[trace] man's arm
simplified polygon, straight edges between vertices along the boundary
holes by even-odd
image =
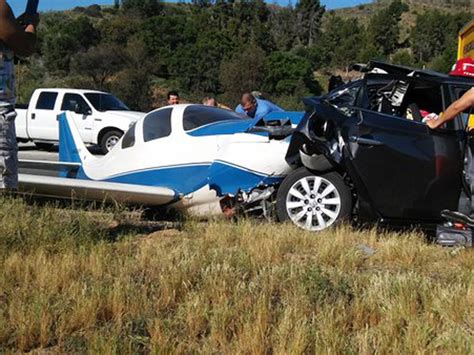
[[[241,114],[246,114],[244,110],[243,109],[241,104],[240,104],[236,107],[235,112]]]
[[[29,56],[33,54],[35,50],[36,40],[35,29],[35,25],[27,25],[25,29],[19,25],[16,20],[11,9],[6,0],[0,0],[0,40],[2,41],[12,50],[18,55],[23,56]]]
[[[458,114],[474,106],[474,88],[469,89],[463,96],[456,101],[452,103],[440,117],[436,120],[430,120],[426,122],[428,126],[432,129],[438,128],[446,122],[451,120],[455,118]]]

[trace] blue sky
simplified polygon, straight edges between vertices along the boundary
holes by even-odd
[[[93,4],[101,4],[110,5],[115,2],[112,0],[40,0],[40,11],[57,10],[68,9],[77,6],[87,6]],[[325,4],[328,9],[351,6],[358,5],[358,4],[372,2],[369,0],[322,0],[321,2]],[[17,15],[21,14],[25,8],[27,0],[7,0],[15,13]],[[290,1],[295,4],[296,0],[269,0],[268,2],[272,3],[275,2],[281,5],[287,5]]]

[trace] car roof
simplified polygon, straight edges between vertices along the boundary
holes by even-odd
[[[391,64],[379,61],[372,61],[365,65],[357,64],[353,66],[353,69],[366,73],[367,76],[375,77],[380,76],[392,76],[398,79],[402,77],[420,78],[421,79],[447,84],[462,85],[474,86],[474,79],[466,77],[453,76],[430,70],[413,68],[405,66]],[[386,73],[378,72],[377,74],[377,69]]]

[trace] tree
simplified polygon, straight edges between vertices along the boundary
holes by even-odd
[[[325,7],[321,5],[319,0],[301,0],[297,2],[295,9],[296,9],[297,27],[298,38],[300,43],[305,46],[311,46],[317,38],[320,29],[322,17],[325,11]]]
[[[260,90],[263,82],[263,76],[265,53],[261,48],[255,45],[252,45],[241,52],[237,52],[229,59],[222,62],[220,66],[220,72],[219,77],[222,89],[225,93],[225,99],[230,102],[235,103],[239,100],[242,93],[247,91]]]
[[[112,43],[120,45],[126,44],[133,35],[139,31],[141,25],[143,20],[138,15],[134,15],[129,13],[123,13],[119,12],[117,15],[103,19],[100,24],[99,28],[101,33],[102,43]]]
[[[122,0],[122,8],[126,11],[134,11],[145,17],[151,17],[156,16],[160,14],[163,8],[160,0]]]
[[[381,10],[372,17],[369,23],[367,31],[368,32],[367,45],[373,44],[376,48],[380,50],[383,55],[390,55],[399,47],[400,27],[401,15],[405,12],[409,10],[408,5],[400,0],[393,0],[387,8]]]
[[[99,31],[95,29],[91,21],[87,17],[83,16],[74,19],[70,19],[66,17],[58,16],[47,17],[48,26],[46,31],[43,35],[41,50],[44,58],[46,67],[50,72],[55,73],[59,72],[68,73],[71,58],[78,53],[86,50],[90,47],[99,43],[100,37]]]
[[[412,53],[408,50],[404,49],[397,52],[392,56],[391,61],[394,64],[406,66],[414,66],[414,61]]]
[[[449,47],[453,48],[453,43],[455,46],[455,39],[462,26],[469,21],[472,15],[468,13],[446,14],[442,13],[437,10],[430,10],[417,16],[415,25],[411,32],[411,44],[416,58],[419,63],[425,63],[430,61],[435,57],[443,55]]]
[[[110,80],[113,75],[120,71],[124,67],[126,60],[123,48],[116,44],[106,44],[96,47],[92,47],[86,52],[77,54],[73,59],[71,64],[71,68],[74,73],[90,78],[94,84],[95,88],[102,90],[102,89],[106,88],[106,82]]]
[[[146,46],[140,38],[134,37],[128,43],[125,52],[125,64],[124,69],[117,74],[111,84],[110,90],[124,101],[132,109],[148,112],[151,108],[151,76],[153,73],[153,64],[150,59]]]
[[[310,54],[317,55],[316,59],[311,60],[315,66],[323,65],[326,66],[347,67],[357,61],[358,62],[361,45],[364,35],[363,27],[359,24],[358,20],[354,18],[345,19],[334,14],[330,14],[327,19],[324,29]]]
[[[277,95],[293,95],[298,87],[305,87],[309,92],[313,92],[316,88],[313,77],[311,66],[308,60],[302,57],[286,52],[276,51],[266,58],[264,74],[264,83],[263,87],[266,92],[273,93]]]
[[[298,38],[296,25],[297,21],[296,17],[296,13],[294,9],[290,7],[284,7],[271,12],[270,19],[269,18],[271,31],[277,49],[286,51],[291,49],[294,46],[297,39]]]

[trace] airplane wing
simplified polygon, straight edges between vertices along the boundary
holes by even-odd
[[[42,196],[61,198],[76,198],[89,200],[108,201],[114,201],[122,203],[142,204],[159,206],[167,204],[178,200],[182,197],[173,190],[168,188],[137,185],[97,181],[67,178],[50,176],[27,174],[19,174],[19,191],[22,193],[29,193]]]

